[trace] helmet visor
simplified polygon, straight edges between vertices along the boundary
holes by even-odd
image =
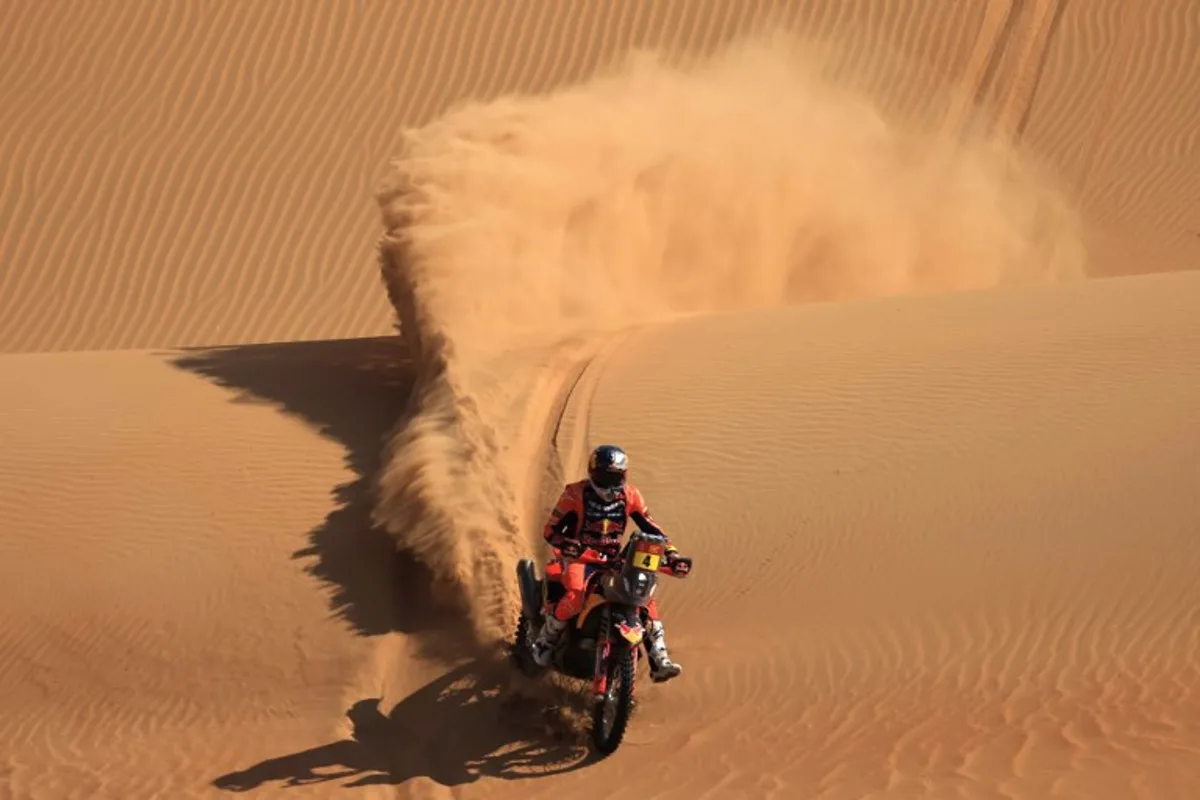
[[[625,483],[625,472],[618,470],[596,470],[591,475],[592,482],[599,488],[609,490],[621,488]]]

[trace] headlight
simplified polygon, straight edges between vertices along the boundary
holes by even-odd
[[[646,572],[637,571],[632,574],[625,575],[622,579],[622,587],[624,592],[631,601],[637,603],[645,603],[653,593],[656,587],[656,582]]]

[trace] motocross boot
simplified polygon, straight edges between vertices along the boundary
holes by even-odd
[[[566,627],[566,623],[557,619],[553,614],[547,614],[541,630],[531,645],[531,654],[535,663],[541,667],[549,666],[555,644]]]
[[[655,683],[667,681],[681,674],[682,667],[671,659],[665,643],[663,624],[660,619],[649,622],[645,643],[651,678]]]

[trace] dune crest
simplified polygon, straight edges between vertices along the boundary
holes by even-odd
[[[494,380],[494,357],[511,348],[552,348],[556,343],[689,314],[895,294],[983,289],[1003,285],[1043,283],[1082,277],[1085,257],[1075,214],[1044,177],[1001,142],[888,118],[871,96],[850,91],[815,48],[782,35],[742,40],[709,60],[682,61],[640,52],[586,82],[545,96],[511,96],[457,107],[425,127],[406,131],[404,148],[378,198],[387,230],[380,247],[382,274],[402,331],[422,363],[412,421],[392,434],[375,519],[464,599],[477,633],[486,640],[503,634],[510,620],[511,566],[525,548],[527,526],[520,509],[530,490],[498,433],[514,410],[479,389]]]

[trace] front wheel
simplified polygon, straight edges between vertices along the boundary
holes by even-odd
[[[624,735],[632,708],[635,668],[634,650],[625,648],[609,672],[607,691],[603,699],[595,704],[592,722],[592,739],[597,751],[603,756],[611,755],[618,747]]]

